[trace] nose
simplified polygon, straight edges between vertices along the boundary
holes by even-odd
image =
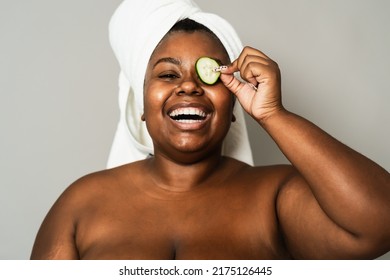
[[[202,88],[196,79],[192,77],[188,77],[190,78],[185,79],[181,82],[176,90],[176,94],[181,95],[202,95],[204,92]]]

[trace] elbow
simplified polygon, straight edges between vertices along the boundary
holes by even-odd
[[[385,225],[385,228],[379,228],[374,232],[365,235],[363,234],[357,237],[359,246],[359,250],[360,259],[374,259],[379,257],[389,252],[390,250],[390,226]]]

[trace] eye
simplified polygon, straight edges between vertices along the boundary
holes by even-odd
[[[165,80],[173,80],[181,77],[178,74],[170,72],[167,73],[162,73],[158,75],[159,78]]]

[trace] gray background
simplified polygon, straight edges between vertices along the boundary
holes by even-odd
[[[82,175],[104,168],[118,119],[117,96],[118,67],[108,42],[107,27],[109,19],[120,0],[69,0],[65,1],[43,0],[0,0],[0,122],[1,126],[0,149],[0,259],[28,259],[35,236],[42,220],[54,201],[68,185]],[[388,170],[390,166],[389,146],[390,94],[389,74],[390,70],[390,31],[390,1],[347,0],[317,1],[310,0],[280,1],[223,1],[197,0],[198,4],[205,10],[217,13],[226,18],[235,26],[244,44],[259,48],[279,63],[282,71],[284,104],[288,109],[309,119],[337,138],[371,158]],[[256,163],[260,165],[287,162],[268,136],[252,120],[247,119]]]

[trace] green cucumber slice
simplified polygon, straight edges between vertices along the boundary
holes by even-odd
[[[215,71],[215,69],[219,67],[219,66],[218,62],[211,58],[207,57],[200,57],[196,62],[195,66],[198,77],[199,76],[200,80],[206,84],[211,85],[216,83],[220,75],[220,71]]]

